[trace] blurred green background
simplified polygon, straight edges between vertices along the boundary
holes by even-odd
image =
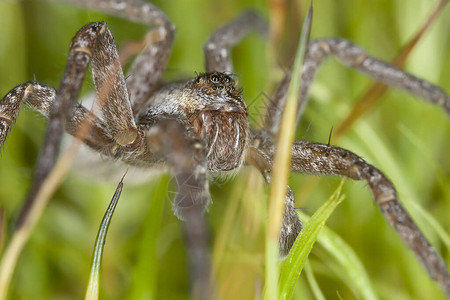
[[[449,236],[450,220],[450,124],[445,111],[398,90],[389,90],[375,110],[363,117],[337,144],[356,153],[385,172],[394,183],[405,206],[444,259],[450,264]],[[102,297],[107,299],[189,299],[189,289],[185,252],[180,232],[180,223],[171,212],[169,175],[139,186],[132,186],[125,181],[125,187],[108,234],[102,273]],[[54,196],[20,258],[9,294],[9,299],[79,299],[84,295],[95,236],[105,209],[114,192],[115,184],[96,183],[72,172]],[[147,31],[145,26],[64,4],[44,1],[0,1],[0,94],[5,95],[13,86],[34,78],[57,88],[66,62],[68,45],[75,32],[89,21],[105,20],[111,27],[118,44],[139,39]],[[264,284],[264,228],[267,190],[257,172],[246,167],[230,181],[214,180],[211,184],[213,203],[208,214],[218,295],[223,299],[258,299]],[[426,273],[382,217],[373,201],[365,183],[347,181],[345,188],[346,199],[331,217],[327,225],[352,247],[364,266],[376,295],[381,299],[444,299],[439,287],[428,279]],[[312,38],[339,37],[350,39],[377,57],[390,61],[420,26],[437,1],[426,0],[376,0],[369,3],[357,0],[323,0],[314,2]],[[202,47],[211,32],[249,7],[255,9],[268,19],[276,6],[275,1],[251,1],[162,0],[153,2],[165,12],[177,28],[174,48],[164,78],[171,79],[191,76],[204,70]],[[249,107],[251,125],[260,126],[265,105],[276,81],[281,78],[283,68],[289,67],[296,44],[300,24],[309,1],[286,1],[288,27],[275,45],[257,35],[251,35],[233,51],[235,70]],[[0,156],[0,205],[6,212],[6,242],[31,182],[34,167],[45,132],[45,119],[24,106]],[[372,81],[330,58],[321,69],[312,88],[311,100],[298,127],[297,138],[302,139],[310,123],[305,139],[327,143],[331,127],[337,127],[355,103],[355,98],[367,89]],[[442,87],[450,93],[450,8],[446,7],[425,37],[413,51],[405,69]],[[320,244],[311,253],[310,262],[319,287],[328,299],[364,299],[347,276],[352,268],[338,263]],[[329,177],[323,178],[292,174],[290,183],[296,195],[297,206],[310,215],[329,197],[339,182],[339,178]],[[296,299],[313,299],[311,288],[303,274],[294,293]],[[93,85],[89,78],[82,92],[87,92]]]

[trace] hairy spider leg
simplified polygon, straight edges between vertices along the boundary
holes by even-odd
[[[412,220],[399,201],[394,186],[381,171],[349,151],[339,148],[321,144],[302,141],[296,141],[293,146],[291,168],[296,172],[313,174],[346,176],[356,180],[364,180],[368,182],[376,202],[385,218],[397,231],[399,235],[410,248],[429,273],[430,277],[442,285],[446,293],[450,295],[450,278],[446,264],[430,244]],[[327,55],[332,54],[345,64],[387,85],[402,89],[422,98],[429,102],[441,106],[450,114],[450,97],[443,89],[426,81],[405,72],[385,62],[370,56],[360,47],[346,40],[340,39],[322,39],[309,43],[302,74],[302,88],[298,98],[299,103],[297,117],[299,119],[307,102],[308,92],[316,71],[320,64]],[[269,105],[266,115],[265,130],[255,133],[256,148],[265,154],[254,155],[254,151],[248,151],[259,159],[270,160],[273,155],[274,149],[272,141],[278,133],[282,114],[286,100],[289,83],[291,79],[290,69],[279,84]]]
[[[331,38],[317,40],[311,41],[308,45],[302,72],[301,91],[298,97],[298,102],[297,121],[301,116],[303,111],[307,103],[309,90],[317,70],[327,56],[332,55],[346,65],[388,86],[399,88],[417,96],[431,103],[441,106],[450,114],[450,96],[441,88],[429,82],[408,73],[390,64],[369,55],[360,47],[344,39]],[[265,130],[274,138],[278,132],[280,121],[286,100],[287,91],[291,77],[291,72],[289,69],[278,86],[266,113]]]
[[[116,1],[110,0],[62,0],[62,1],[111,14],[132,21],[148,25],[152,28],[145,37],[145,45],[142,51],[135,59],[129,71],[127,78],[127,85],[130,98],[133,115],[137,114],[159,85],[160,78],[169,58],[174,38],[174,27],[164,13],[153,4],[139,0]]]
[[[230,49],[237,44],[252,31],[256,31],[262,35],[266,35],[268,30],[266,22],[262,19],[260,15],[253,11],[248,11],[243,13],[233,20],[217,29],[217,30],[213,32],[203,47],[205,62],[205,68],[206,72],[221,72],[229,74],[233,73],[233,67]]]
[[[26,214],[42,184],[53,167],[58,151],[64,124],[68,114],[75,102],[89,62],[91,54],[90,49],[94,47],[96,37],[102,29],[102,25],[98,24],[89,24],[79,31],[72,41],[69,52],[69,57],[59,89],[55,96],[55,100],[50,109],[49,114],[49,122],[42,152],[38,160],[37,167],[35,173],[33,186],[28,194],[26,202],[19,218],[19,226],[23,220]],[[0,103],[0,119],[7,120],[5,127],[0,128],[0,147],[2,147],[7,134],[13,121],[17,118],[20,107],[20,105],[33,85],[32,83],[19,86],[15,88],[4,97]]]

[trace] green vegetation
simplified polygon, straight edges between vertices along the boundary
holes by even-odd
[[[293,299],[310,299],[324,297],[328,299],[445,299],[440,288],[433,282],[380,214],[364,182],[347,180],[343,188],[345,199],[330,216],[293,291]],[[331,139],[331,143],[350,149],[385,172],[398,189],[401,201],[428,238],[450,265],[450,155],[450,122],[443,110],[400,91],[389,89],[375,109],[365,115],[339,140]],[[106,237],[100,281],[100,299],[189,299],[189,289],[187,265],[179,221],[173,215],[169,198],[173,189],[167,175],[137,186],[130,183],[126,175],[123,191]],[[9,299],[81,299],[87,287],[93,250],[98,227],[121,176],[111,183],[99,183],[73,172],[67,178],[53,197],[20,257],[10,288]],[[4,95],[14,86],[33,78],[56,87],[64,69],[69,42],[77,30],[89,21],[105,20],[111,27],[119,45],[142,37],[146,30],[144,26],[68,5],[42,1],[0,1],[0,95]],[[211,225],[211,244],[217,293],[224,299],[253,299],[263,292],[265,275],[264,256],[268,190],[256,170],[244,167],[236,177],[226,182],[218,180],[211,184],[213,202],[207,217]],[[358,0],[323,0],[315,2],[311,37],[343,37],[355,42],[382,59],[392,60],[423,23],[437,1],[417,0],[379,0],[368,3]],[[202,44],[214,29],[251,7],[270,18],[270,6],[260,1],[154,0],[177,27],[174,49],[164,77],[168,80],[191,76],[203,70]],[[262,93],[270,95],[274,85],[293,60],[301,23],[310,2],[299,2],[288,9],[289,28],[272,41],[252,35],[233,51],[235,70],[249,107],[252,126],[259,126],[266,99]],[[30,184],[36,159],[44,137],[45,119],[24,107],[0,154],[0,205],[5,211],[3,250],[8,242],[17,216]],[[360,96],[372,84],[371,80],[331,59],[321,69],[312,88],[312,98],[296,131],[296,138],[316,141],[327,143],[331,127],[337,128]],[[447,6],[407,59],[405,69],[450,91],[450,10]],[[341,179],[292,174],[289,180],[302,215],[312,215],[336,190]],[[83,94],[93,87],[92,81],[87,79]]]

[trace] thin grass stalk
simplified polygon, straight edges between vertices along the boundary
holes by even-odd
[[[305,268],[304,266],[306,278],[308,282],[315,299],[320,300],[326,300],[325,296],[324,296],[316,279],[315,278],[311,265],[308,260],[305,263]]]
[[[300,82],[303,64],[310,33],[312,20],[312,5],[311,5],[304,23],[294,64],[292,79],[289,86],[286,103],[280,125],[280,131],[277,137],[276,149],[272,174],[272,181],[270,185],[269,196],[269,210],[267,226],[266,243],[266,296],[270,299],[278,299],[279,292],[278,285],[279,234],[284,208],[284,200],[286,196],[286,190],[290,168],[291,152],[294,136],[297,105],[297,100],[300,90]]]

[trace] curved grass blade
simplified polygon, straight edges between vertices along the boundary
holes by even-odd
[[[363,264],[351,247],[337,234],[325,226],[317,239],[317,243],[324,248],[328,255],[332,256],[339,266],[340,277],[344,280],[348,286],[355,294],[358,299],[374,300],[378,299],[368,275],[364,268]],[[306,222],[311,218],[300,211],[300,218]]]
[[[118,185],[111,201],[105,214],[103,218],[97,235],[92,259],[90,276],[88,286],[86,292],[85,299],[93,300],[99,298],[99,281],[103,250],[105,245],[106,235],[116,206],[120,197],[122,191],[123,185],[123,180],[126,174],[125,173]]]
[[[286,188],[290,169],[291,151],[294,138],[295,122],[298,103],[297,102],[298,96],[300,92],[300,86],[303,64],[309,39],[311,29],[313,10],[311,5],[303,25],[298,48],[296,55],[292,72],[292,78],[288,89],[287,98],[276,143],[276,151],[274,157],[272,176],[269,193],[269,212],[267,225],[265,262],[266,266],[265,276],[266,284],[266,297],[273,300],[278,298],[279,290],[278,284],[279,234],[281,226],[284,207],[284,201],[286,194]]]
[[[281,268],[279,284],[280,290],[279,295],[280,295],[279,299],[291,299],[296,284],[310,252],[318,237],[319,233],[324,226],[326,221],[338,204],[342,201],[344,197],[341,193],[342,188],[345,178],[344,178],[337,189],[330,197],[316,212],[310,219],[298,236],[286,260],[281,264]]]

